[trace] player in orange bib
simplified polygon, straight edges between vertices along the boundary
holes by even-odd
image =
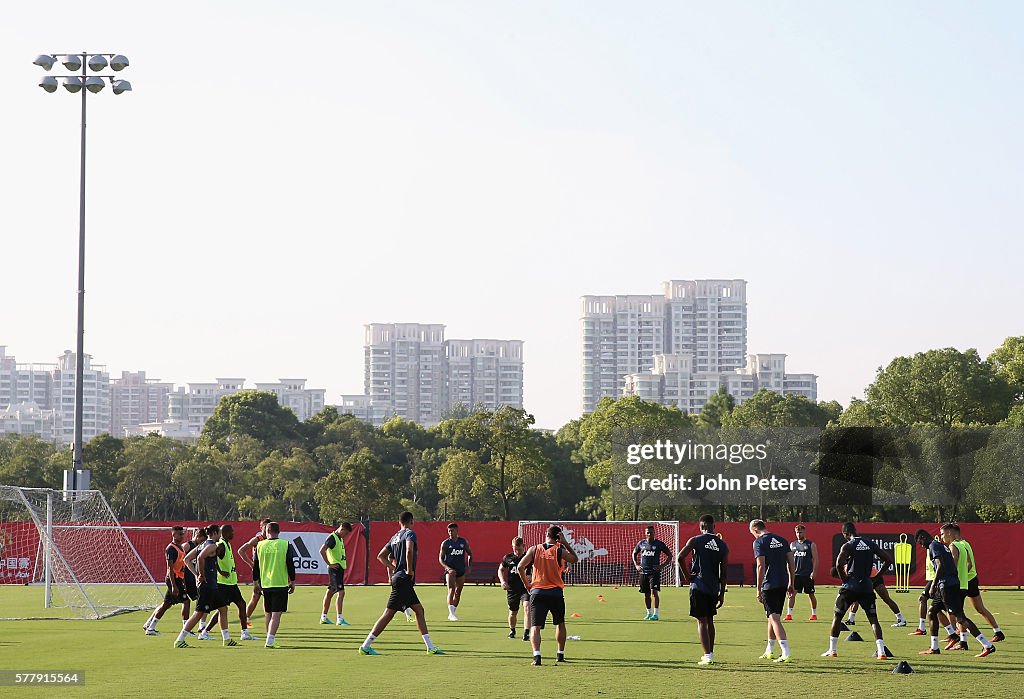
[[[522,580],[528,580],[527,570],[533,566],[532,576],[528,584],[530,595],[530,639],[533,651],[533,665],[541,666],[541,631],[545,626],[547,616],[549,612],[556,627],[557,657],[556,662],[565,662],[564,652],[566,639],[564,588],[563,572],[566,564],[578,562],[578,556],[568,544],[560,527],[553,525],[548,528],[545,543],[531,546],[518,564],[517,569]]]

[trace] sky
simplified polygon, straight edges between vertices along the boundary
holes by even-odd
[[[580,413],[580,297],[587,294],[654,294],[669,279],[741,278],[748,281],[749,352],[786,352],[788,371],[818,374],[819,399],[849,404],[893,357],[939,347],[976,348],[985,356],[1021,327],[1024,124],[1024,5],[1012,2],[478,2],[196,1],[163,5],[115,0],[97,7],[53,0],[45,3],[7,3],[0,12],[0,60],[6,84],[0,114],[0,343],[21,362],[50,362],[75,343],[80,96],[40,91],[36,54],[79,51],[125,53],[132,93],[88,96],[86,351],[113,373],[136,371],[179,384],[242,376],[250,383],[303,376],[332,402],[363,387],[363,325],[372,322],[444,323],[449,337],[525,340],[525,406],[542,427],[557,428]]]

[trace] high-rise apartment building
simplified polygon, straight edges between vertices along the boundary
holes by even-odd
[[[223,397],[244,390],[245,378],[217,378],[215,383],[190,383],[185,387],[179,387],[168,395],[168,419],[184,424],[190,434],[198,436],[206,422],[212,414]]]
[[[279,405],[290,409],[300,421],[308,420],[324,408],[326,391],[322,389],[309,389],[305,387],[306,379],[286,379],[282,378],[276,383],[256,383],[256,390],[273,392],[277,397]]]
[[[83,370],[82,401],[82,437],[85,442],[101,434],[110,432],[111,424],[110,379],[105,366],[93,365],[91,355],[84,354]],[[52,371],[52,400],[48,407],[60,413],[60,421],[55,431],[57,440],[64,444],[71,444],[74,438],[76,371],[78,358],[75,352],[67,350],[58,359],[56,366]]]
[[[445,341],[445,352],[447,375],[447,406],[450,408],[460,404],[472,410],[477,407],[493,410],[501,406],[523,407],[523,342],[518,340],[502,340],[480,339],[464,340],[453,339]]]
[[[136,427],[143,424],[159,423],[168,418],[168,395],[174,391],[174,385],[154,379],[147,379],[145,371],[132,372],[122,371],[120,377],[112,379],[110,383],[111,407],[111,418],[110,435],[120,438],[125,437],[127,429]]]

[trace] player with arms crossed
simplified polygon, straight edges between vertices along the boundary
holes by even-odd
[[[758,519],[750,521],[749,530],[754,539],[753,548],[756,566],[757,601],[763,604],[768,620],[768,638],[766,650],[759,658],[772,660],[778,663],[788,663],[791,659],[788,641],[781,617],[787,594],[794,594],[795,563],[793,554],[787,541],[782,537],[767,531],[765,521]],[[781,656],[776,659],[773,652],[776,639],[781,649]]]
[[[385,610],[375,624],[362,645],[358,648],[360,655],[381,655],[370,645],[385,629],[396,613],[410,607],[415,615],[418,628],[429,654],[444,655],[443,651],[432,643],[425,619],[424,610],[414,589],[418,551],[416,535],[412,528],[414,516],[411,512],[405,511],[400,516],[399,521],[401,528],[381,550],[377,558],[387,568],[392,588]]]
[[[281,614],[287,612],[288,598],[294,591],[296,574],[294,562],[297,553],[289,542],[280,538],[280,525],[276,522],[268,522],[265,528],[266,538],[256,545],[253,570],[254,585],[259,587],[263,598],[267,636],[265,645],[266,649],[280,649],[280,645],[276,643],[276,634],[279,629]]]
[[[533,653],[533,666],[541,666],[541,630],[545,627],[547,615],[551,613],[552,623],[556,625],[557,663],[565,662],[564,650],[566,639],[564,587],[563,573],[566,564],[578,562],[578,556],[567,543],[561,528],[552,524],[547,530],[545,543],[531,546],[518,564],[519,577],[525,582],[529,579],[530,599],[529,603],[531,628],[530,637]],[[527,573],[532,565],[532,577]]]
[[[343,521],[336,530],[329,535],[319,550],[320,555],[328,567],[328,585],[323,600],[322,613],[319,624],[333,624],[328,617],[328,612],[332,597],[337,593],[336,612],[336,622],[338,626],[351,626],[343,617],[343,602],[345,595],[344,578],[347,567],[346,549],[344,542],[344,536],[352,532],[352,524]]]
[[[818,552],[816,544],[812,541],[806,538],[806,526],[798,523],[795,527],[796,540],[790,543],[790,547],[793,553],[795,564],[795,572],[794,593],[788,596],[787,612],[784,621],[793,621],[792,616],[796,595],[802,593],[807,594],[811,607],[810,620],[817,620],[816,611],[816,601],[814,581],[818,560]]]
[[[524,623],[523,640],[529,640],[529,617],[530,613],[529,596],[526,585],[520,577],[518,569],[518,564],[525,554],[525,546],[522,537],[517,536],[512,539],[512,552],[505,555],[498,567],[498,577],[503,589],[507,591],[509,633],[508,638],[512,639],[516,638],[516,631],[518,612],[521,604],[524,608]],[[533,569],[527,569],[527,575]]]
[[[728,562],[728,547],[715,533],[715,521],[711,515],[704,515],[699,519],[700,534],[689,539],[679,553],[677,560],[680,579],[690,587],[690,616],[697,619],[699,639],[704,653],[698,665],[705,666],[713,664],[715,636],[714,616],[724,603],[726,588],[726,574]],[[688,573],[685,559],[692,551],[692,560]]]
[[[645,529],[645,538],[635,546],[632,557],[635,568],[640,573],[639,580],[639,591],[645,595],[646,614],[643,620],[650,620],[657,621],[660,601],[661,572],[662,566],[660,555],[664,554],[666,564],[672,560],[672,553],[665,543],[655,537],[654,527],[649,525]]]
[[[837,595],[832,626],[830,631],[829,648],[821,657],[837,657],[838,636],[842,626],[842,616],[853,603],[858,603],[865,613],[874,633],[877,648],[876,659],[887,660],[882,630],[877,618],[874,587],[872,577],[874,559],[878,557],[884,564],[890,565],[894,562],[889,554],[878,547],[873,541],[857,536],[855,525],[848,521],[842,528],[842,534],[847,540],[840,549],[835,565],[835,573],[842,581]]]
[[[456,611],[460,602],[466,576],[470,569],[472,554],[467,541],[458,535],[458,525],[453,522],[448,525],[449,537],[441,543],[438,559],[445,571],[445,577],[447,588],[448,621],[458,621]]]
[[[966,628],[983,645],[983,651],[975,657],[985,657],[995,652],[996,648],[980,631],[973,621],[965,616],[963,606],[963,598],[960,593],[960,585],[954,558],[949,548],[954,540],[954,529],[948,524],[942,527],[940,533],[941,541],[928,541],[927,531],[919,530],[915,536],[916,540],[927,546],[929,559],[936,571],[931,591],[931,605],[928,612],[931,645],[929,649],[918,652],[922,655],[940,655],[938,639],[938,611],[945,609],[961,628]]]

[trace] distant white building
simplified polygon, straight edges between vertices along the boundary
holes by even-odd
[[[194,432],[184,421],[171,419],[166,419],[161,421],[149,423],[144,423],[124,428],[125,437],[143,437],[154,434],[180,441],[195,441],[198,437],[198,433]]]
[[[213,413],[222,398],[244,390],[245,378],[217,378],[215,383],[190,383],[185,387],[179,387],[168,395],[168,418],[187,426],[188,432],[195,437],[199,436],[205,423]]]
[[[350,414],[357,418],[368,422],[372,422],[372,407],[369,396],[361,394],[344,394],[340,396],[340,402],[336,405],[339,415]]]
[[[28,402],[0,407],[0,434],[35,435],[45,442],[58,443],[56,436],[56,429],[61,420],[55,411],[42,409],[33,402]]]
[[[82,396],[83,400],[82,423],[82,440],[86,442],[101,434],[110,433],[111,425],[110,380],[106,367],[91,364],[91,355],[84,354]],[[58,359],[56,367],[52,372],[52,400],[49,407],[59,413],[63,417],[56,430],[57,441],[63,444],[71,444],[74,439],[76,376],[77,354],[67,349]]]
[[[491,411],[503,406],[523,408],[523,342],[518,340],[473,339],[469,340],[450,339],[445,341],[445,351],[447,386],[447,410],[461,404],[471,410],[480,407]]]
[[[299,421],[304,421],[314,416],[324,408],[326,391],[322,389],[309,389],[305,387],[306,379],[286,379],[282,378],[276,383],[256,383],[256,390],[273,392],[277,396],[278,402],[281,406],[289,408],[295,414]]]
[[[168,395],[174,391],[174,385],[154,379],[147,379],[145,371],[132,372],[122,371],[120,377],[112,379],[110,383],[111,407],[111,421],[110,434],[116,437],[123,437],[129,429],[142,424],[158,423],[168,418]]]

